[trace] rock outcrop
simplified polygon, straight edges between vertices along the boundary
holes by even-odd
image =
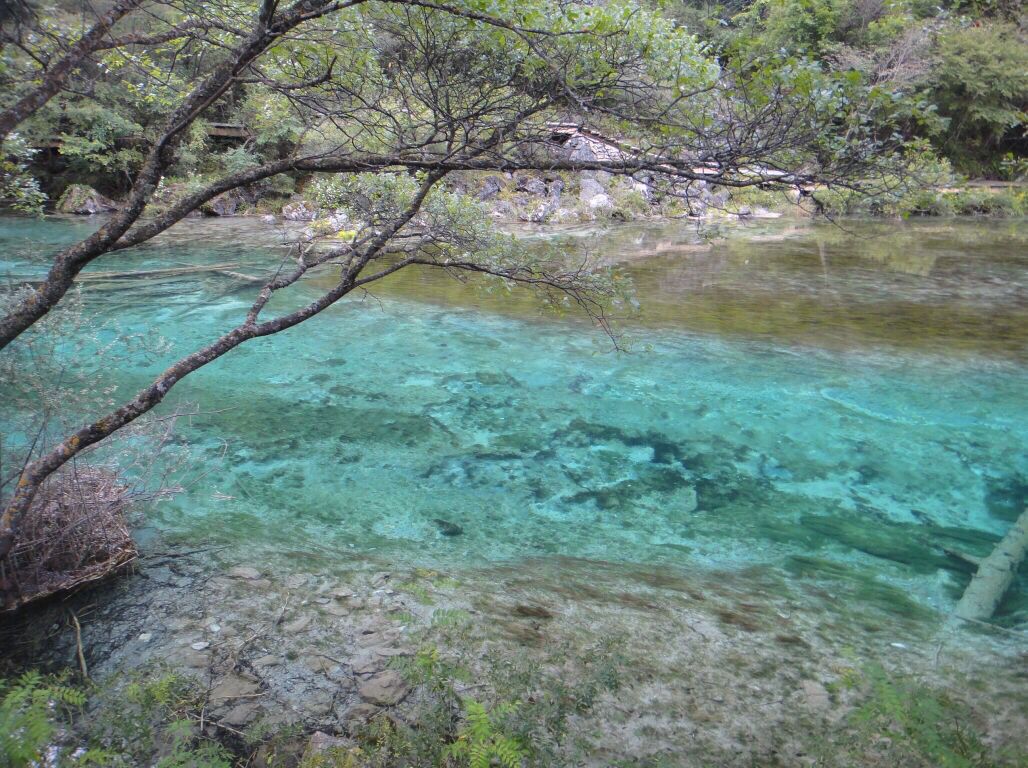
[[[73,184],[66,189],[56,205],[57,212],[61,213],[83,215],[92,215],[117,210],[118,205],[87,185]]]

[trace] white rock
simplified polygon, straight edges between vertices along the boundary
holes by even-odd
[[[198,641],[200,642],[195,642],[190,645],[191,648],[198,651],[203,650],[209,647],[211,643],[203,641]]]

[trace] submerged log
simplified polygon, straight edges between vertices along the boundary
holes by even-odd
[[[1013,581],[1020,565],[1028,552],[1028,509],[1026,509],[991,553],[980,561],[977,571],[964,593],[956,608],[955,614],[958,618],[973,621],[985,621],[992,617],[1001,600]]]

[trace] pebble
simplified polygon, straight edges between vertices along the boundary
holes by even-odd
[[[363,682],[359,688],[359,694],[364,700],[376,705],[391,706],[401,702],[408,694],[410,689],[400,674],[393,670],[386,670]]]
[[[152,638],[152,633],[148,632],[144,632],[139,635],[138,639],[142,642],[149,642]]]
[[[208,625],[207,629],[213,633],[217,633],[221,631],[221,627],[218,623],[213,623]]]
[[[210,646],[210,643],[205,641],[198,641],[200,642],[195,642],[190,645],[191,649],[198,651],[206,649]]]

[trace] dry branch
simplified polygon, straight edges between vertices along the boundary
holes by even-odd
[[[136,559],[137,552],[129,532],[125,517],[129,493],[112,472],[104,468],[75,466],[54,474],[42,487],[21,525],[19,543],[2,564],[6,601],[2,611],[11,612],[31,603],[105,579]]]

